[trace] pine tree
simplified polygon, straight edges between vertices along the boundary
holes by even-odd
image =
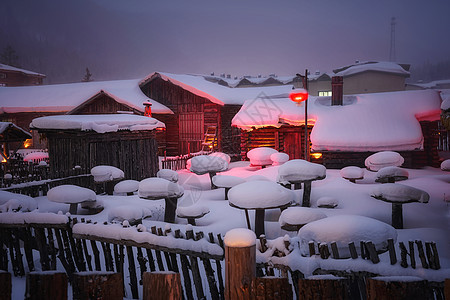
[[[6,64],[7,65],[16,67],[20,67],[19,63],[18,62],[19,58],[12,46],[9,45],[5,47],[0,55],[0,63]]]
[[[86,72],[83,79],[82,78],[82,82],[88,82],[93,81],[92,77],[92,73],[90,73],[89,68],[86,68]]]

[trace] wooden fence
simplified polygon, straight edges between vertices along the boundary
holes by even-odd
[[[0,223],[0,270],[7,270],[11,265],[14,276],[22,276],[35,270],[54,270],[64,268],[71,283],[75,274],[86,271],[115,272],[121,275],[126,298],[142,298],[142,288],[145,272],[171,271],[179,273],[185,299],[225,299],[226,290],[224,252],[226,248],[223,243],[222,236],[211,233],[195,232],[189,226],[185,232],[173,230],[169,227],[161,228],[154,226],[147,230],[144,226],[128,227],[118,224],[97,224],[83,218],[79,222],[75,219],[54,224],[43,223],[17,222]],[[305,289],[305,277],[299,270],[291,270],[288,266],[269,263],[256,263],[255,281],[251,285],[257,295],[265,295],[270,292],[301,297]],[[378,274],[367,272],[316,269],[314,275],[331,274],[345,279],[342,283],[352,299],[365,299],[367,281]],[[409,243],[409,252],[400,242],[401,266],[408,267],[406,256],[410,257],[410,266],[415,269],[414,252],[413,248],[417,247],[423,268],[439,269],[439,258],[432,243],[425,247],[425,256],[420,255],[420,242]],[[332,244],[330,250],[323,244],[316,245],[310,243],[310,255],[321,259],[339,258]],[[270,249],[262,236],[258,244],[258,250],[262,253],[269,251],[276,257],[289,256],[289,240],[285,241],[285,249]],[[443,299],[444,282],[426,282],[426,286],[435,299]],[[371,246],[363,245],[361,253],[352,252],[352,258],[362,258],[377,263],[376,256],[371,250]],[[284,280],[264,280],[264,276],[276,276]],[[36,258],[33,249],[39,251],[39,266],[35,266]],[[395,253],[390,256],[392,264],[396,264]],[[328,283],[323,281],[323,289]]]
[[[161,165],[163,169],[181,170],[186,168],[186,166],[187,160],[191,159],[193,157],[201,155],[206,155],[212,152],[200,151],[200,152],[187,154],[186,155],[182,155],[170,157],[164,157],[161,162]]]

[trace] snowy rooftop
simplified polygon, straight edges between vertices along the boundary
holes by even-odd
[[[111,132],[115,132],[119,130],[128,130],[132,131],[141,130],[152,130],[158,128],[165,128],[165,124],[153,118],[129,114],[106,114],[104,115],[59,115],[42,117],[34,119],[30,125],[31,128],[38,129],[57,129],[80,130],[85,131],[92,130],[100,133]]]
[[[38,73],[23,69],[14,67],[9,65],[3,64],[0,63],[0,70],[14,71],[19,72],[30,75],[38,76],[42,77],[46,77],[46,75]]]
[[[142,84],[150,81],[155,77],[159,76],[164,80],[172,83],[185,89],[194,94],[207,99],[214,103],[221,105],[230,104],[235,104],[242,105],[246,99],[255,99],[262,96],[276,97],[282,95],[287,96],[292,88],[292,85],[270,86],[263,87],[231,88],[206,80],[204,76],[200,75],[185,75],[156,72],[149,75],[139,83]]]
[[[349,76],[364,72],[371,71],[383,72],[404,75],[405,77],[409,77],[410,73],[401,66],[400,64],[392,62],[359,62],[352,65],[344,67],[334,70],[336,76]]]
[[[314,125],[311,134],[312,149],[316,151],[327,150],[358,151],[377,150],[375,151],[387,150],[402,151],[422,149],[423,138],[419,121],[426,120],[439,120],[441,99],[437,91],[429,90],[421,90],[419,91],[408,91],[344,96],[344,106],[330,106],[330,97],[311,97],[308,101],[308,124]],[[232,124],[244,130],[271,126],[279,127],[285,124],[297,126],[304,124],[304,104],[298,106],[288,98],[273,99],[267,98],[259,98],[246,101],[241,109],[233,119]]]
[[[154,100],[150,99],[143,94],[139,87],[139,79],[134,80],[127,80],[88,82],[73,83],[69,84],[47,85],[20,87],[0,87],[0,113],[35,112],[66,112],[71,110],[95,96],[102,91],[117,101],[136,109],[144,112],[144,107],[142,103],[149,100],[152,104],[152,112],[165,114],[173,112],[170,109]]]

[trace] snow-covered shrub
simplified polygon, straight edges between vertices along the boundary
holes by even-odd
[[[286,153],[280,152],[276,152],[278,153],[273,153],[270,157],[273,163],[272,163],[274,166],[281,165],[288,161],[289,159],[289,155]]]
[[[94,177],[94,181],[97,182],[103,182],[121,179],[125,178],[124,177],[124,172],[121,170],[113,166],[101,165],[97,166],[96,166],[91,169],[91,173]]]
[[[255,148],[247,152],[247,156],[249,159],[251,164],[254,165],[258,166],[265,165],[270,165],[272,164],[271,155],[275,153],[278,153],[278,151],[272,148],[266,147],[258,147],[260,148]]]
[[[382,151],[371,155],[365,159],[365,165],[367,169],[373,171],[377,171],[384,167],[393,166],[400,166],[404,163],[404,159],[399,153],[392,151]]]

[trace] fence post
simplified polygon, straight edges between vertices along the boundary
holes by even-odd
[[[41,272],[31,272],[26,275],[26,288],[25,292],[24,299],[53,299],[51,300],[67,299],[67,293],[68,281],[66,273],[62,272],[48,271]]]
[[[432,299],[432,290],[427,285],[426,281],[418,277],[408,276],[403,276],[401,281],[399,281],[398,277],[378,277],[368,278],[367,281],[366,290],[367,300],[400,299]]]
[[[254,289],[255,287],[254,295],[256,299],[293,299],[292,288],[287,278],[263,277],[255,278],[255,284]]]
[[[73,299],[98,299],[121,300],[123,299],[123,282],[121,273],[106,272],[102,273],[98,272],[83,272],[81,273],[74,273],[72,289],[73,291]]]
[[[256,276],[256,236],[253,231],[241,228],[236,228],[227,232],[224,239],[225,245],[225,299],[251,299],[252,295],[252,283]]]
[[[10,300],[11,298],[12,288],[11,277],[11,273],[1,270],[0,271],[0,291],[2,291],[0,294],[0,300]]]
[[[167,299],[174,300],[178,299],[182,299],[182,295],[181,280],[180,275],[181,274],[169,271],[163,272],[143,272],[143,299],[163,300]]]

